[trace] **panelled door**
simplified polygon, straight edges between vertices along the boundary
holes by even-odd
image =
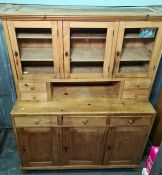
[[[63,165],[100,165],[102,164],[103,152],[104,147],[103,145],[105,128],[89,127],[65,127],[67,128],[63,128]]]
[[[17,74],[19,79],[25,79],[25,77],[32,78],[38,78],[49,77],[54,78],[54,77],[58,78],[60,77],[59,66],[60,66],[59,61],[59,50],[58,45],[59,41],[58,36],[58,27],[57,22],[53,21],[8,21],[8,25],[11,43],[14,57],[14,61],[16,66]]]
[[[42,127],[28,127],[24,128],[16,128],[18,141],[19,144],[22,161],[22,166],[25,167],[33,167],[46,166],[50,166],[59,165],[60,161],[60,157],[58,141],[58,128]]]
[[[146,127],[135,126],[128,127],[130,126],[116,126],[118,127],[113,127],[109,128],[108,136],[107,137],[107,141],[105,149],[105,153],[103,165],[136,165],[138,164],[140,160],[139,159],[141,156],[146,138],[147,134],[147,130]]]
[[[151,76],[157,65],[157,58],[159,58],[160,46],[162,35],[162,23],[160,22],[148,22],[141,21],[137,22],[120,22],[119,27],[117,42],[115,58],[114,67],[114,76],[117,77],[144,77]]]
[[[63,22],[63,30],[64,52],[64,68],[65,78],[101,78],[105,77],[110,76],[111,72],[111,54],[113,43],[113,36],[116,23],[108,22]]]

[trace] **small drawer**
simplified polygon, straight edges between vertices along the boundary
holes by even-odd
[[[46,101],[47,99],[47,93],[41,93],[43,92],[39,93],[28,93],[22,92],[21,95],[21,100],[28,101]]]
[[[19,88],[21,92],[30,92],[41,91],[45,92],[46,90],[46,83],[19,83]]]
[[[145,78],[145,79],[131,80],[126,80],[124,85],[124,89],[148,89],[149,88],[151,83],[151,79],[149,79]]]
[[[111,126],[115,126],[118,125],[116,126],[129,125],[149,125],[151,121],[151,117],[150,116],[142,117],[125,116],[122,117],[115,116],[111,118],[110,123]]]
[[[21,127],[32,126],[30,127],[35,126],[53,126],[57,125],[57,116],[22,116],[20,117],[14,117],[14,119],[16,127]]]
[[[123,93],[123,98],[142,98],[147,99],[148,97],[148,89],[143,90],[139,90],[133,89],[135,90],[124,90]]]
[[[84,116],[86,117],[80,116],[66,116],[68,117],[63,117],[63,125],[74,126],[105,126],[106,124],[106,116]]]

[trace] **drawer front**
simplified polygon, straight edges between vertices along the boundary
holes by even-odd
[[[123,94],[123,98],[142,98],[147,99],[148,97],[148,90],[146,89],[144,90],[124,90]]]
[[[19,88],[21,92],[30,92],[41,91],[45,92],[46,90],[46,83],[19,83]]]
[[[53,126],[57,125],[57,116],[23,116],[25,117],[21,116],[23,117],[14,117],[14,119],[16,127],[24,127],[28,126],[32,127],[33,126]]]
[[[130,116],[125,116],[121,117],[115,116],[113,117],[111,117],[110,121],[110,125],[113,126],[129,125],[149,125],[151,121],[152,117],[151,119],[151,116],[136,117]]]
[[[46,101],[47,99],[47,93],[28,93],[22,92],[21,95],[21,100],[28,101]]]
[[[124,85],[124,89],[148,89],[149,88],[151,83],[151,79],[150,79],[144,78],[146,79],[132,80],[126,80]]]
[[[82,116],[67,116],[63,117],[63,125],[74,126],[105,126],[106,124],[106,116],[84,116],[86,117]]]

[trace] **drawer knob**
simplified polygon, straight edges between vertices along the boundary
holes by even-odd
[[[131,120],[133,119],[129,120],[129,124],[133,124],[133,120]]]
[[[35,88],[36,87],[31,87],[31,90],[34,90]]]
[[[85,126],[88,122],[88,120],[83,120],[82,122]]]
[[[33,100],[36,100],[36,96],[37,95],[33,96]]]
[[[39,123],[39,121],[37,120],[34,122],[37,126]]]

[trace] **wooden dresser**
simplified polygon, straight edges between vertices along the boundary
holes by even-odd
[[[155,8],[121,8],[117,9],[111,8],[70,9],[53,8],[41,10],[30,7],[18,7],[10,13],[6,10],[1,16],[5,33],[17,95],[17,101],[11,113],[16,140],[21,159],[21,169],[27,170],[42,169],[84,169],[107,168],[136,168],[140,162],[151,130],[156,112],[148,100],[158,65],[161,54],[162,36],[162,14]],[[33,10],[32,15],[27,12]]]

